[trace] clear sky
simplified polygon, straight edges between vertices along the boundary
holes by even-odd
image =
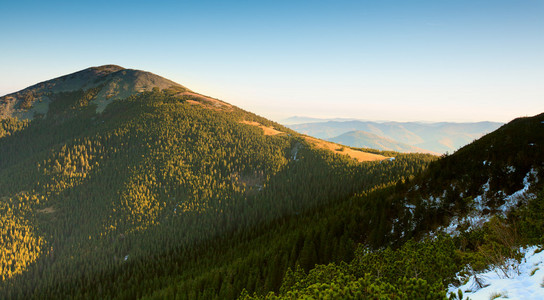
[[[508,121],[516,117],[544,113],[544,0],[430,0],[426,1],[386,0],[364,1],[116,1],[50,1],[0,0],[0,96],[36,83],[92,66],[111,64],[149,71],[173,80],[203,94],[216,97],[256,113],[276,120],[295,115],[322,117],[344,117],[374,120],[477,121],[481,120]]]

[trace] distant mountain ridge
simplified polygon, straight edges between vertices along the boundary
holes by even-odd
[[[287,118],[280,121],[281,124],[287,125],[291,125],[309,123],[317,123],[329,121],[364,121],[354,118],[317,118],[313,117],[297,116],[293,116]]]
[[[363,148],[369,148],[387,151],[392,151],[408,153],[428,153],[437,155],[438,153],[402,143],[394,140],[363,131],[357,130],[359,131],[351,131],[330,139],[328,140],[333,142],[354,147]]]
[[[286,126],[301,133],[324,139],[332,139],[351,131],[363,131],[400,142],[405,144],[439,153],[453,152],[463,146],[500,127],[504,123],[492,122],[458,123],[443,122],[435,123],[411,122],[385,122],[363,121],[329,121],[325,122],[307,123]],[[349,146],[358,146],[354,140],[352,144],[345,144]]]

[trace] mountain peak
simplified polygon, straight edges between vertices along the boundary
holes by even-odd
[[[161,90],[172,88],[178,91],[189,91],[188,89],[177,83],[152,73],[144,71],[124,68],[120,66],[110,64],[108,65],[96,66],[36,84],[20,91],[0,97],[0,119],[11,117],[16,117],[20,119],[33,119],[35,115],[46,115],[49,110],[49,104],[55,100],[59,94],[69,92],[87,92],[92,90],[92,96],[88,102],[97,106],[96,111],[101,113],[108,104],[115,100],[125,98],[135,94],[157,88]]]
[[[98,71],[113,72],[114,72],[125,69],[125,68],[122,67],[117,65],[112,64],[108,64],[108,65],[97,66],[88,68],[89,69]]]

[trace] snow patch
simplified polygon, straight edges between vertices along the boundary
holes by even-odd
[[[519,264],[514,260],[509,261],[509,271],[505,273],[497,267],[488,270],[478,274],[471,275],[466,283],[458,287],[450,285],[448,289],[448,293],[452,292],[457,294],[458,290],[462,291],[464,295],[474,300],[483,299],[487,300],[492,298],[492,296],[500,294],[511,299],[522,299],[526,300],[533,299],[544,299],[544,289],[542,285],[544,278],[544,251],[538,246],[532,246],[525,249],[520,249],[520,252],[524,254],[524,257]],[[458,276],[461,281],[466,278]],[[480,284],[483,286],[481,289]]]
[[[526,201],[533,198],[537,195],[528,192],[531,185],[531,180],[530,182],[531,177],[534,177],[535,184],[537,181],[537,170],[531,169],[526,175],[523,180],[524,187],[521,189],[515,192],[511,195],[505,198],[505,203],[499,207],[499,211],[505,216],[512,208],[516,206],[522,201]]]
[[[413,214],[416,208],[416,206],[412,204],[408,204],[410,203],[406,204],[405,203],[405,208],[407,208],[410,212],[411,213]]]
[[[487,200],[486,195],[490,188],[490,179],[481,188],[482,194],[474,198],[471,205],[472,209],[467,215],[461,218],[457,216],[452,217],[448,225],[439,227],[435,232],[443,232],[451,236],[458,236],[460,233],[459,228],[463,225],[467,227],[465,231],[470,231],[479,228],[491,219],[492,215],[490,207],[486,204]],[[531,169],[526,175],[523,180],[524,187],[508,196],[504,194],[504,204],[497,208],[499,214],[505,217],[514,208],[520,204],[520,202],[525,202],[537,196],[532,193],[528,193],[532,181],[536,183],[538,179],[536,169]],[[431,197],[431,204],[436,204],[432,202],[439,200]]]
[[[423,202],[426,206],[434,208],[439,208],[441,205],[443,197],[444,198],[445,198],[447,193],[446,190],[444,190],[441,196],[435,197],[436,196],[431,196],[427,199],[423,200]]]
[[[451,217],[450,223],[445,229],[439,228],[439,231],[441,231],[452,237],[458,236],[460,234],[460,230],[458,229],[461,225],[468,226],[465,231],[471,231],[480,228],[491,219],[491,215],[484,215],[473,212],[462,218],[460,220],[458,216]]]

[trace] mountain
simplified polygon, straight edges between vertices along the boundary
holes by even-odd
[[[437,153],[412,146],[395,141],[391,139],[382,137],[374,134],[358,130],[360,131],[353,131],[347,132],[339,136],[328,139],[330,141],[341,144],[354,147],[363,148],[369,148],[382,150],[389,151],[404,152],[409,153],[428,153],[438,155]]]
[[[424,154],[408,154],[348,148],[302,135],[283,126],[219,100],[198,93],[151,73],[109,65],[91,68],[44,82],[1,98],[0,116],[0,299],[124,298],[160,297],[172,298],[172,292],[182,298],[236,298],[243,290],[263,292],[280,287],[282,274],[306,252],[299,220],[312,216],[323,207],[347,202],[351,197],[390,185],[415,175],[437,157]],[[331,258],[349,256],[354,241],[342,234],[343,227],[335,226],[329,241],[335,242],[321,260],[306,259],[305,266]]]
[[[462,299],[465,294],[489,288],[482,272],[492,268],[509,278],[517,276],[515,260],[521,256],[520,247],[530,245],[536,247],[544,241],[543,142],[544,115],[517,119],[446,156],[352,148],[307,136],[219,100],[176,86],[150,86],[148,91],[133,90],[129,96],[110,99],[99,111],[99,86],[91,87],[96,77],[90,81],[75,90],[58,82],[55,90],[43,94],[51,99],[46,112],[25,120],[7,111],[0,122],[0,297],[4,299],[165,299],[330,298],[446,299],[448,290],[456,293],[449,299]],[[24,114],[41,104],[36,100],[25,106],[12,106]],[[541,293],[541,279],[535,277],[536,289],[534,295]],[[129,81],[128,72],[117,75],[121,81]],[[528,276],[541,276],[540,270],[531,269]],[[117,85],[112,92],[119,95],[123,89]]]
[[[171,89],[182,92],[190,92],[188,89],[172,81],[151,73],[137,70],[127,69],[114,65],[106,65],[98,67],[93,67],[31,86],[18,92],[0,97],[0,118],[15,117],[22,119],[32,119],[37,115],[47,115],[50,103],[63,94],[81,90],[85,91],[89,102],[96,105],[97,112],[102,112],[108,104],[117,99],[122,99],[134,94],[145,91],[150,91],[154,88],[165,89]]]
[[[330,139],[351,131],[363,131],[394,140],[408,145],[417,147],[439,153],[453,152],[459,148],[492,131],[498,128],[503,123],[489,122],[463,123],[451,123],[447,122],[433,123],[411,122],[382,122],[360,121],[346,121],[342,122],[334,121],[291,125],[288,127],[301,133],[323,139]]]
[[[281,120],[281,124],[290,125],[309,123],[319,123],[329,121],[340,121],[338,122],[347,121],[354,121],[358,119],[348,118],[326,118],[328,119],[322,118],[318,118],[299,116],[293,116],[285,119]]]

